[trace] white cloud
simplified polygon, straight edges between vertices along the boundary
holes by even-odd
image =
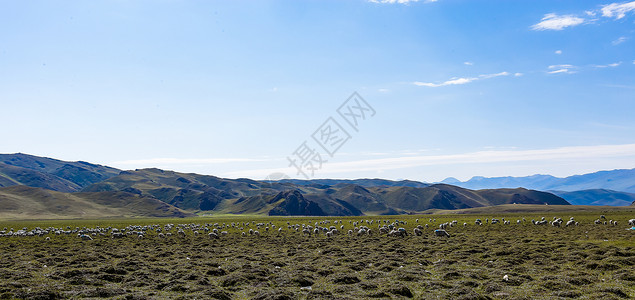
[[[381,88],[377,90],[379,91],[378,92],[384,93],[389,92],[389,89]]]
[[[556,50],[554,53],[559,55],[563,53],[562,52],[561,50]]]
[[[353,172],[374,172],[378,170],[394,170],[437,165],[443,165],[448,166],[452,165],[509,163],[518,162],[530,162],[540,164],[553,164],[560,162],[600,160],[610,158],[623,158],[635,156],[635,144],[626,144],[622,145],[609,145],[579,146],[529,150],[496,150],[472,152],[459,154],[403,156],[324,164],[319,174],[333,177],[333,174],[343,174]],[[297,173],[289,167],[282,169],[270,169],[248,170],[228,173],[228,176],[261,178],[271,173],[280,172],[291,174]]]
[[[585,19],[571,15],[562,15],[560,16],[554,13],[550,13],[545,15],[540,22],[531,26],[532,30],[561,30],[567,27],[576,26],[584,23]]]
[[[466,65],[471,66],[474,64],[471,62],[467,61],[463,63]]]
[[[567,64],[563,64],[559,65],[552,65],[548,66],[548,69],[552,71],[547,71],[548,74],[558,74],[562,73],[569,74],[576,73],[573,69],[577,68],[575,66]]]
[[[635,1],[624,3],[614,3],[606,5],[601,8],[602,16],[611,18],[620,19],[625,17],[626,13],[630,12],[635,10]]]
[[[598,18],[593,18],[599,13],[601,13],[602,17],[618,19],[625,18],[626,14],[635,11],[635,1],[630,2],[620,3],[613,3],[605,5],[599,10],[587,10],[583,13],[591,19],[587,19],[574,15],[558,15],[554,13],[545,14],[540,22],[531,26],[532,30],[561,30],[567,27],[571,27],[586,23],[592,23],[598,20]],[[617,44],[618,44],[624,41],[618,41]]]
[[[612,45],[614,45],[615,46],[620,44],[624,42],[629,39],[626,37],[622,36],[617,39],[613,41],[612,40]]]
[[[615,62],[617,63],[613,63],[605,65],[594,65],[594,67],[598,68],[602,68],[615,67],[620,66],[622,62]]]
[[[515,77],[519,77],[524,75],[525,74],[521,73],[518,72],[514,74]]]
[[[436,87],[446,86],[453,85],[460,85],[483,79],[487,79],[502,76],[507,76],[510,74],[507,72],[499,72],[501,73],[490,74],[486,74],[480,75],[476,77],[458,78],[453,78],[449,80],[439,83],[417,82],[412,83],[417,86]]]

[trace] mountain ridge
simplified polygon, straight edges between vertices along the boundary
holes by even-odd
[[[510,176],[500,177],[491,177],[475,176],[466,181],[453,182],[453,184],[462,187],[472,189],[503,188],[512,188],[521,187],[543,191],[554,190],[569,192],[584,190],[603,189],[611,190],[620,192],[635,193],[635,169],[617,169],[613,170],[607,170],[578,175],[574,175],[562,178],[549,175],[536,174],[536,175],[517,177]]]

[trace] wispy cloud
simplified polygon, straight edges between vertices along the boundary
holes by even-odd
[[[635,156],[635,144],[626,144],[622,145],[602,145],[565,147],[531,150],[496,150],[472,152],[460,154],[436,155],[403,156],[334,163],[330,163],[320,170],[320,174],[334,176],[331,174],[341,174],[353,172],[375,172],[379,170],[392,170],[435,165],[478,164],[489,164],[505,162],[523,162],[532,161],[545,163],[568,160],[584,159],[588,160],[610,158],[630,157]],[[274,172],[293,172],[290,168],[282,169],[264,169],[233,172],[226,175],[241,177],[262,177]]]
[[[601,68],[616,67],[621,65],[623,63],[621,62],[615,62],[617,63],[613,63],[604,65],[594,65],[595,68]]]
[[[551,65],[547,68],[551,71],[547,71],[548,74],[558,74],[562,73],[569,74],[575,73],[574,69],[576,69],[576,67],[572,65],[566,64],[562,64],[560,65]]]
[[[628,13],[635,10],[635,1],[624,3],[614,3],[605,5],[601,8],[602,16],[611,18],[620,19],[625,17],[627,12]]]
[[[587,23],[592,23],[597,20],[596,15],[601,14],[601,16],[606,18],[621,19],[625,17],[627,13],[635,11],[635,1],[630,2],[620,3],[613,3],[602,6],[600,10],[588,10],[584,11],[584,15],[590,19],[586,19],[582,16],[572,14],[564,15],[560,15],[553,13],[545,14],[539,23],[532,25],[530,28],[534,30],[562,30],[568,27],[572,27]]]
[[[561,50],[556,50],[554,53],[559,55],[563,53],[562,52]]]
[[[473,65],[473,62],[472,62],[467,61],[463,63],[466,65],[471,66]]]
[[[544,16],[539,23],[531,26],[532,30],[561,30],[565,28],[579,25],[584,23],[585,19],[572,15],[558,15],[554,13],[549,13]]]
[[[612,40],[612,45],[616,46],[617,45],[621,44],[627,40],[628,40],[628,37],[626,37],[622,36],[617,39],[613,41]]]
[[[460,85],[469,83],[474,81],[502,76],[507,76],[511,74],[507,72],[499,72],[501,73],[490,74],[486,74],[480,75],[476,77],[471,77],[453,78],[449,80],[440,83],[420,82],[418,81],[412,83],[415,85],[420,86],[433,87],[437,87],[453,85]]]

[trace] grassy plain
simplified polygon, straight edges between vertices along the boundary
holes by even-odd
[[[169,224],[241,224],[235,228],[224,228],[229,234],[212,240],[206,234],[196,235],[187,229],[184,237],[175,235],[161,239],[156,232],[148,231],[143,239],[132,237],[117,239],[96,235],[92,241],[82,241],[75,235],[48,235],[50,240],[40,237],[0,237],[0,298],[50,299],[63,298],[94,298],[109,297],[125,299],[343,299],[396,298],[437,299],[626,299],[635,297],[635,231],[627,231],[627,220],[635,217],[632,211],[599,211],[453,215],[377,216],[369,217],[282,217],[226,216],[210,218],[168,219],[125,219],[34,221],[0,221],[0,229],[46,227],[124,227],[128,225]],[[377,220],[404,221],[403,226],[410,234],[415,226],[429,224],[421,236],[394,238],[379,234]],[[289,228],[287,224],[313,225],[326,219],[331,223],[318,226],[336,226],[341,233],[329,239],[323,233],[308,237]],[[543,217],[550,219],[556,216],[567,220],[573,216],[581,225],[572,227],[536,226],[529,221]],[[276,224],[282,231],[260,228],[260,236],[240,235],[256,225],[242,226],[242,222]],[[374,231],[372,236],[350,236],[345,233],[359,220]],[[457,220],[459,225],[448,229],[451,238],[436,237],[433,232],[438,224]],[[474,225],[474,220],[493,217],[511,220],[511,225],[494,224]],[[618,222],[617,226],[593,224],[600,214]],[[526,222],[515,224],[524,217]]]

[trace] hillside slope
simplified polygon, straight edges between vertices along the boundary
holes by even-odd
[[[191,214],[151,197],[137,195],[125,192],[74,193],[65,193],[39,188],[23,186],[0,187],[0,218],[5,219],[59,219],[82,218],[127,217],[180,217],[191,216]]]
[[[18,153],[19,154],[0,154],[0,187],[19,185],[23,185],[35,187],[39,187],[62,192],[71,192],[78,191],[84,187],[107,179],[115,176],[119,174],[120,170],[113,168],[79,161],[77,162],[70,162]]]
[[[212,176],[174,172],[157,169],[143,169],[132,171],[123,171],[120,175],[87,187],[82,192],[122,191],[156,198],[167,203],[188,211],[204,211],[208,213],[237,214],[304,215],[379,215],[415,213],[431,209],[456,209],[487,206],[510,203],[543,204],[568,204],[565,200],[552,194],[524,189],[492,190],[475,191],[446,184],[426,185],[422,187],[391,185],[379,180],[370,180],[382,184],[378,186],[367,187],[349,183],[354,181],[304,181],[299,185],[287,180],[279,182],[257,181],[246,179],[225,179]],[[364,184],[370,182],[363,179]]]

